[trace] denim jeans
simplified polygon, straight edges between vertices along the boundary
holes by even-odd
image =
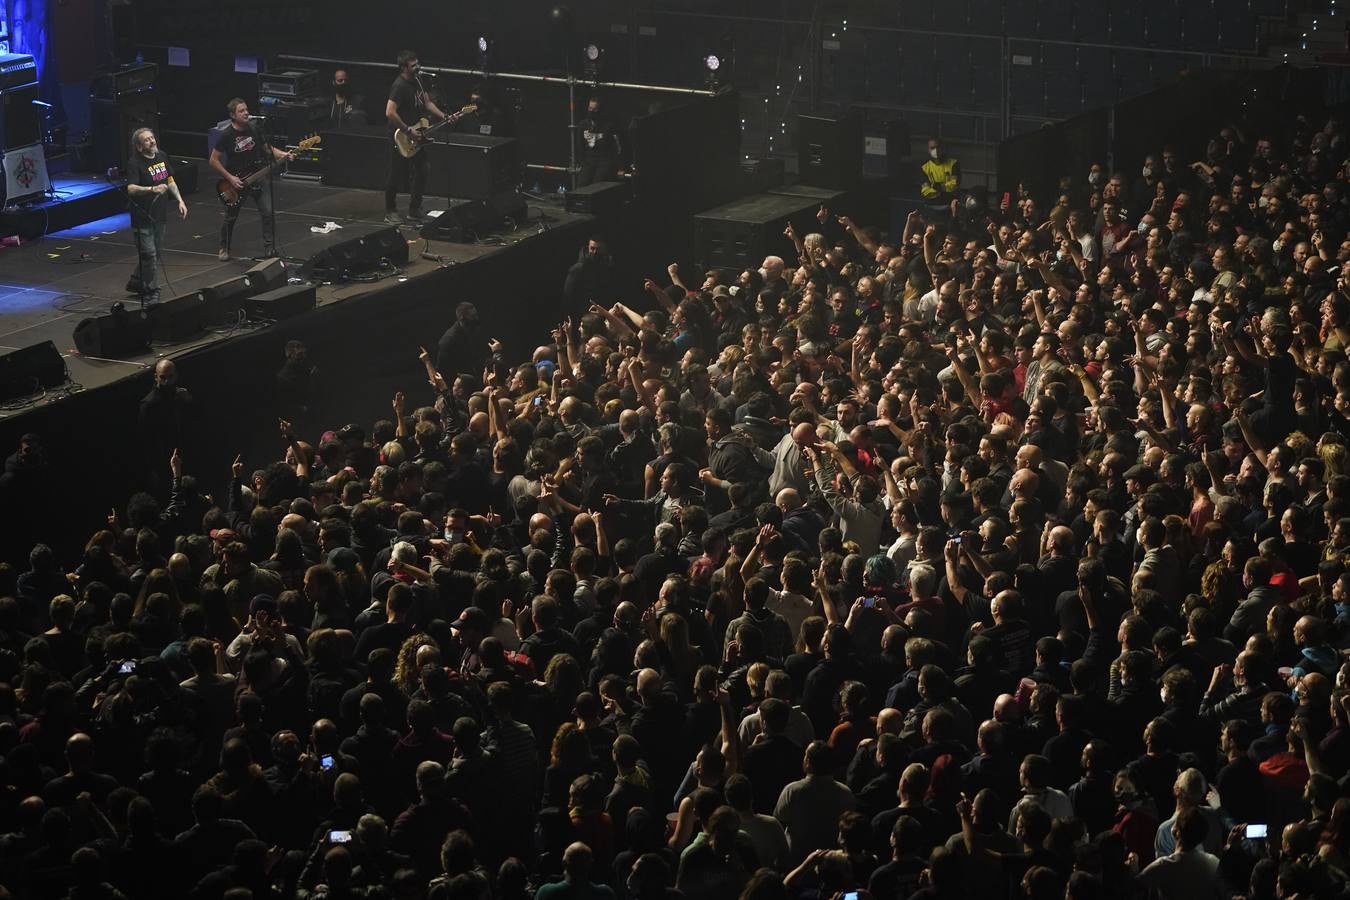
[[[273,221],[270,186],[266,181],[262,181],[250,192],[260,212],[263,243],[263,256],[269,256],[274,253]],[[226,207],[220,233],[220,246],[228,250],[231,246],[232,235],[237,219],[244,204],[243,200],[234,207]]]
[[[165,227],[164,222],[134,228],[138,254],[137,268],[129,280],[129,286],[133,284],[138,286],[142,301],[147,304],[160,302],[160,288],[158,278],[158,270]]]

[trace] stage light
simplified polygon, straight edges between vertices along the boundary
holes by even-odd
[[[716,54],[708,54],[703,61],[705,66],[709,72],[717,72],[721,66],[721,60]]]
[[[596,44],[590,43],[585,46],[583,51],[586,59],[592,63],[597,62],[601,55],[602,51]]]
[[[480,53],[487,53],[490,45],[487,36],[480,36],[477,40],[477,47]]]

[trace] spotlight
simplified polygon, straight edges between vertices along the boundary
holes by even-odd
[[[593,82],[598,82],[598,73],[599,61],[604,51],[595,43],[589,43],[582,48],[583,57],[582,61],[584,78]]]
[[[722,59],[716,53],[709,53],[701,60],[706,71],[706,83],[709,90],[716,91],[719,87],[720,82],[719,71],[722,66]]]
[[[490,45],[489,40],[486,36],[479,36],[477,40],[477,47],[480,53],[486,54],[489,50]]]

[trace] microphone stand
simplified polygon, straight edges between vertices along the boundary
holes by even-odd
[[[281,251],[279,237],[279,233],[276,222],[276,203],[275,180],[278,176],[277,172],[269,171],[267,175],[267,187],[269,195],[269,215],[273,244],[273,255],[282,260],[283,268],[288,258]],[[259,121],[263,123],[259,128],[259,136],[269,152],[267,162],[269,169],[277,161],[272,152],[273,147],[266,126],[267,117],[251,117],[251,121]],[[264,254],[263,261],[267,258]]]

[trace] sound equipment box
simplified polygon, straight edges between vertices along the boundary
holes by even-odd
[[[797,124],[798,175],[802,184],[847,190],[857,187],[863,176],[863,131],[861,119],[856,117],[831,118],[800,115]]]
[[[40,389],[56,387],[66,382],[68,377],[64,361],[52,340],[41,343],[0,355],[0,401],[9,401],[35,393]]]
[[[429,210],[425,213],[424,222],[419,231],[421,237],[436,240],[459,243],[471,240],[479,233],[494,230],[504,225],[514,228],[518,227],[528,219],[528,206],[523,195],[511,188],[486,201],[453,199],[448,202],[446,210]]]
[[[406,265],[409,259],[408,244],[397,227],[388,227],[363,236],[352,238],[330,246],[318,252],[305,263],[303,271],[307,273],[313,272],[334,280],[372,270],[385,258],[394,265]]]
[[[245,299],[256,292],[251,279],[245,274],[220,281],[205,287],[200,291],[203,302],[203,311],[206,323],[212,325],[229,324],[237,321],[239,311],[245,308]]]
[[[102,74],[90,82],[90,107],[92,143],[92,161],[96,171],[114,167],[124,168],[130,152],[130,137],[137,128],[148,127],[158,131],[158,93],[156,89],[158,66],[147,63],[123,68]]]
[[[781,185],[785,177],[785,163],[783,159],[775,157],[747,157],[740,162],[740,182],[741,192],[745,194],[762,192]]]
[[[297,68],[258,74],[258,94],[260,98],[274,97],[297,98],[313,96],[318,93],[318,69]]]
[[[148,317],[138,311],[128,311],[119,304],[115,304],[111,313],[99,317],[82,319],[75,327],[73,337],[76,348],[80,354],[87,357],[113,359],[124,358],[150,352],[150,323]]]
[[[255,293],[272,290],[284,284],[287,278],[287,272],[281,259],[275,257],[260,261],[244,273],[249,280],[252,288]]]
[[[174,158],[172,162],[174,173],[174,179],[180,193],[184,197],[193,195],[198,191],[199,177],[199,171],[196,161],[184,158]]]
[[[565,207],[567,211],[600,216],[605,216],[618,212],[627,204],[631,194],[630,185],[626,182],[600,181],[579,188],[566,194]]]
[[[204,332],[206,324],[206,304],[203,297],[203,292],[198,291],[176,297],[148,308],[152,340],[161,343],[175,343]]]
[[[316,305],[316,285],[310,281],[285,285],[275,289],[254,295],[246,300],[247,311],[250,318],[277,320],[293,317],[315,309]]]
[[[432,195],[481,200],[489,200],[511,189],[517,184],[520,172],[519,148],[515,138],[453,133],[430,144],[428,149],[433,151],[428,190]]]
[[[793,246],[783,234],[788,221],[796,223],[813,222],[818,203],[812,199],[789,195],[759,194],[696,214],[694,218],[695,260],[704,267],[740,267],[758,264],[767,255],[788,255]]]
[[[37,83],[0,90],[0,152],[11,150],[40,143],[42,139],[40,108],[32,102],[38,98],[39,89]]]
[[[37,63],[34,57],[28,54],[6,53],[0,52],[0,91],[8,90],[13,88],[38,83]]]

